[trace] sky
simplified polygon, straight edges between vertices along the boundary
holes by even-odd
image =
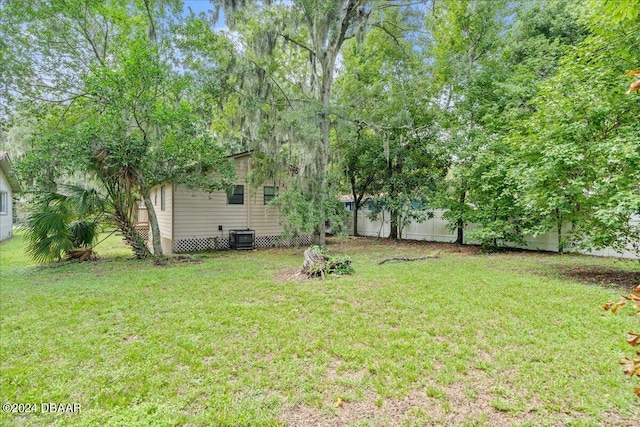
[[[213,11],[213,6],[209,0],[183,0],[184,8],[186,14],[190,8],[197,16],[200,12]],[[224,21],[224,12],[220,10],[218,22],[216,23],[215,28],[226,28]]]
[[[204,12],[208,10],[213,10],[213,6],[209,0],[183,0],[185,12],[189,7],[195,14],[199,14],[200,12]]]

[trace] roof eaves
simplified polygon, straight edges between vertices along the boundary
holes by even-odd
[[[246,150],[248,151],[245,151],[233,154],[227,156],[227,158],[238,158],[250,155],[254,151],[250,150]]]
[[[10,157],[6,151],[0,151],[0,168],[3,172],[6,177],[13,192],[20,192],[21,188],[19,183],[12,171],[12,167]]]

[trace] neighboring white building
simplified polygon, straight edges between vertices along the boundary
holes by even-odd
[[[235,163],[235,182],[233,194],[229,195],[224,191],[217,191],[212,193],[191,190],[181,185],[167,183],[151,188],[151,198],[159,225],[163,253],[176,253],[229,248],[229,231],[252,229],[255,234],[255,247],[285,246],[297,244],[311,244],[311,236],[301,236],[295,239],[287,239],[283,237],[280,208],[268,203],[276,196],[278,189],[272,182],[253,189],[249,184],[249,175],[252,165],[251,153],[242,153],[231,157]],[[140,210],[137,223],[145,223],[147,218],[146,211]]]
[[[13,207],[12,196],[14,192],[21,191],[17,180],[12,172],[11,163],[9,156],[5,151],[0,151],[0,242],[13,236]]]
[[[403,228],[401,238],[403,239],[453,243],[456,239],[456,232],[447,228],[448,222],[443,218],[444,210],[433,210],[433,217],[422,222],[412,221],[407,227]],[[374,221],[369,216],[371,211],[368,203],[363,202],[361,209],[357,212],[358,218],[358,232],[359,236],[380,237],[387,237],[390,232],[390,219],[389,212],[382,211]],[[506,246],[528,250],[537,250],[557,252],[558,248],[556,232],[551,231],[537,236],[524,236],[526,247],[508,242],[499,242]],[[630,246],[627,251],[621,253],[609,248],[590,251],[582,251],[571,248],[567,249],[568,253],[573,251],[590,255],[634,259],[640,259],[635,250]],[[349,213],[348,228],[349,234],[353,235],[353,223],[352,219],[353,197],[344,197],[340,199]],[[640,225],[640,216],[635,216],[630,219],[630,223],[635,226]],[[466,225],[466,231],[474,230],[474,224]],[[477,242],[467,240],[465,232],[465,244],[476,244]]]

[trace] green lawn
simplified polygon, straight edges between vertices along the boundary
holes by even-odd
[[[633,352],[624,340],[626,331],[640,329],[630,310],[611,315],[600,308],[608,300],[617,300],[620,289],[582,284],[561,275],[566,269],[603,268],[628,272],[633,281],[640,273],[640,263],[581,256],[511,253],[483,255],[445,248],[438,259],[375,265],[375,260],[394,255],[420,256],[429,253],[434,246],[413,244],[390,245],[372,240],[338,240],[330,248],[353,256],[356,275],[320,281],[290,280],[291,274],[302,262],[302,249],[291,248],[198,254],[189,259],[169,259],[165,265],[127,259],[128,253],[114,236],[99,247],[101,261],[36,267],[22,254],[24,243],[20,235],[0,245],[0,402],[36,404],[37,413],[0,413],[0,425],[158,426],[271,425],[532,425],[639,425],[640,405],[632,390],[637,383],[622,374],[618,361]],[[52,414],[42,412],[40,403],[80,404],[81,412]]]

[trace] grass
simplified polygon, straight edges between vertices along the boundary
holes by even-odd
[[[639,272],[639,263],[582,256],[511,253],[487,255],[443,251],[439,259],[377,266],[374,261],[400,253],[409,256],[425,255],[430,245],[388,244],[373,240],[339,241],[331,249],[353,256],[356,275],[321,281],[283,280],[302,263],[302,249],[291,248],[197,254],[188,259],[169,258],[165,265],[127,259],[128,253],[114,236],[100,246],[101,261],[36,267],[23,255],[24,241],[20,235],[0,245],[0,402],[81,404],[80,413],[0,413],[0,425],[154,426],[279,425],[633,425],[640,417],[640,407],[632,389],[635,382],[622,374],[617,361],[633,353],[624,340],[625,331],[639,329],[629,310],[612,316],[600,306],[621,292],[613,288],[588,286],[562,276],[562,269],[587,266]]]

